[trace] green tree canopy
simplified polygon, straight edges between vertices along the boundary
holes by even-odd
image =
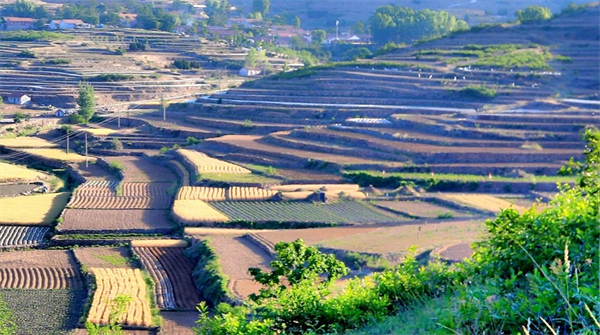
[[[327,36],[327,32],[323,30],[319,29],[316,29],[311,32],[312,43],[315,45],[322,45],[325,40]]]
[[[14,3],[5,5],[2,10],[2,16],[10,16],[32,18],[44,18],[49,16],[49,14],[43,6],[36,6],[34,2],[27,0],[18,0]]]
[[[370,18],[370,23],[374,41],[383,44],[390,42],[401,43],[409,43],[420,39],[440,37],[454,31],[467,29],[468,25],[465,21],[457,20],[455,16],[451,15],[445,11],[434,11],[427,9],[419,11],[411,8],[394,5],[386,5],[378,8],[375,13]]]
[[[79,104],[79,114],[82,118],[83,122],[87,124],[93,116],[95,112],[96,102],[95,93],[94,89],[92,85],[88,83],[80,82],[79,87],[79,95],[77,101],[78,106]]]
[[[551,10],[549,8],[540,6],[528,6],[523,10],[517,10],[516,15],[519,22],[523,23],[539,21],[547,20],[551,18],[552,16]]]
[[[267,15],[269,13],[270,9],[270,0],[253,0],[252,5],[253,12],[260,12],[263,16],[263,17]]]

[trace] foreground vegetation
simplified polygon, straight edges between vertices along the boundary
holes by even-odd
[[[597,317],[600,313],[599,263],[600,217],[600,131],[587,130],[586,135],[585,160],[570,167],[579,177],[574,187],[560,186],[560,193],[545,210],[539,212],[534,208],[520,214],[512,208],[502,211],[497,218],[486,223],[488,234],[484,241],[474,244],[475,253],[471,261],[451,267],[436,260],[421,266],[412,252],[399,267],[359,279],[350,280],[343,292],[331,295],[332,283],[348,273],[348,269],[333,256],[320,253],[316,248],[307,246],[301,241],[276,244],[277,257],[271,263],[272,273],[250,268],[251,275],[265,287],[242,306],[218,305],[213,316],[209,316],[206,304],[199,307],[201,314],[196,330],[198,334],[275,334],[338,333],[370,325],[375,328],[390,315],[399,314],[399,318],[408,317],[415,308],[426,305],[429,315],[422,311],[420,322],[427,317],[431,332],[442,333],[498,334],[511,333],[541,334],[545,333],[594,334],[600,331]],[[405,334],[404,324],[395,333]]]

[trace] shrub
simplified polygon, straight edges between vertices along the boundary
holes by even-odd
[[[458,90],[458,93],[462,96],[466,98],[481,100],[491,100],[497,96],[497,91],[493,89],[488,88],[482,85],[470,85]]]
[[[534,22],[548,20],[553,17],[550,9],[546,7],[538,6],[528,6],[523,10],[517,10],[516,14],[518,22],[525,23]]]
[[[211,305],[216,306],[222,302],[227,302],[233,299],[231,295],[228,291],[227,285],[229,280],[223,273],[216,253],[210,245],[209,241],[205,240],[195,244],[185,251],[186,256],[192,259],[197,264],[192,274],[194,282],[201,293],[204,300],[208,301]]]
[[[137,41],[129,44],[129,51],[135,52],[136,51],[146,51],[148,45],[146,41],[142,42],[143,41]]]
[[[111,141],[111,145],[112,149],[117,150],[121,150],[123,149],[123,145],[121,141],[117,138],[113,138]]]
[[[71,60],[65,59],[52,59],[50,60],[45,60],[44,63],[49,64],[56,65],[67,64],[71,64]]]
[[[88,81],[97,82],[113,82],[124,81],[133,79],[133,76],[129,75],[122,74],[118,74],[112,73],[114,74],[102,74],[92,77],[87,78]]]
[[[571,57],[559,55],[556,55],[555,59],[558,61],[565,63],[572,63],[573,61]]]
[[[69,123],[74,124],[80,124],[87,123],[85,117],[79,114],[72,114],[69,118]]]
[[[189,69],[197,69],[201,68],[201,66],[200,62],[196,61],[182,60],[175,60],[173,63],[173,67],[180,69],[188,70]]]
[[[36,57],[35,53],[29,50],[22,50],[21,52],[16,55],[16,57],[25,58],[36,58]]]
[[[108,164],[109,171],[110,170],[115,173],[120,173],[124,171],[125,169],[124,165],[119,161],[115,160]]]

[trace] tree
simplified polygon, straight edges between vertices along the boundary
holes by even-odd
[[[245,66],[248,67],[255,67],[257,63],[258,59],[258,52],[255,48],[251,48],[246,56],[245,61]]]
[[[267,15],[269,13],[270,9],[270,0],[253,0],[253,4],[252,9],[253,7],[253,12],[260,12],[263,16],[263,17]]]
[[[327,36],[327,32],[323,30],[319,29],[316,29],[311,32],[311,36],[312,42],[313,44],[319,46],[324,43],[325,40]]]
[[[94,89],[92,85],[88,83],[80,82],[79,87],[79,95],[77,101],[78,106],[79,104],[79,114],[82,118],[83,122],[86,123],[92,118],[95,112],[96,102],[95,93]]]
[[[299,28],[301,25],[301,20],[298,16],[294,16],[291,23],[293,27]]]
[[[360,20],[361,21],[357,21],[351,28],[352,33],[355,34],[364,34],[366,30],[366,26],[364,21]]]
[[[172,31],[178,26],[182,23],[177,15],[166,13],[160,20],[160,30],[165,31]]]
[[[524,23],[549,20],[552,16],[551,10],[549,8],[540,6],[528,6],[523,10],[517,10],[516,14],[518,22]]]

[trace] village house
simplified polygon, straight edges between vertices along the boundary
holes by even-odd
[[[24,94],[20,94],[14,93],[7,96],[7,103],[11,104],[22,105],[27,105],[31,102],[31,98]]]
[[[81,20],[77,19],[63,19],[61,20],[52,20],[49,25],[49,28],[53,30],[58,30],[58,29],[62,30],[80,28],[89,28],[90,26],[91,25],[87,24]]]
[[[4,25],[3,29],[8,31],[23,30],[29,30],[34,28],[34,24],[39,20],[35,19],[28,18],[12,17],[4,17]]]
[[[239,75],[244,77],[248,77],[257,76],[261,74],[261,69],[254,67],[244,67],[239,71]]]

